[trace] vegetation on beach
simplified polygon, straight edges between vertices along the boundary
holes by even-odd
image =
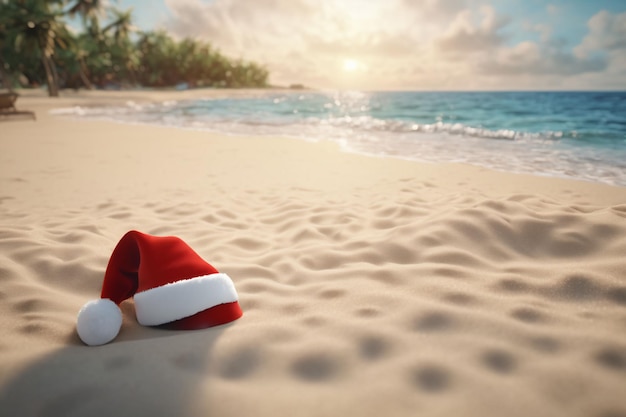
[[[0,76],[5,87],[46,85],[50,96],[57,96],[59,88],[76,88],[165,87],[172,86],[199,87],[267,87],[269,72],[257,63],[231,59],[223,55],[209,43],[193,39],[176,40],[164,31],[134,32],[131,10],[124,11],[105,6],[103,0],[0,0]],[[83,31],[75,34],[67,23],[67,17],[81,17]],[[101,20],[106,14],[109,19],[104,26]]]

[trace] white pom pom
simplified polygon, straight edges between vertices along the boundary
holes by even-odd
[[[80,310],[77,317],[77,331],[79,336],[84,343],[91,346],[106,344],[115,338],[119,332],[122,322],[122,314],[119,308],[114,302],[109,299],[99,299],[87,302]]]

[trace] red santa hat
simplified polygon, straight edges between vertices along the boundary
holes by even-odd
[[[180,330],[200,329],[220,325],[236,320],[243,314],[238,302],[238,296],[233,283],[228,275],[220,273],[203,259],[178,237],[160,237],[148,235],[137,231],[131,231],[124,235],[113,251],[105,273],[100,299],[87,302],[77,314],[77,332],[82,341],[88,345],[101,345],[109,342],[117,336],[122,324],[122,315],[118,304],[133,296],[138,323],[145,326],[165,325],[169,328]]]

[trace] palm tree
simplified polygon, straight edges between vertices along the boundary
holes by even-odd
[[[88,46],[84,44],[85,38],[80,35],[77,36],[69,32],[64,35],[66,48],[57,51],[55,55],[57,63],[64,72],[65,78],[65,86],[72,86],[75,88],[82,84],[86,88],[92,90],[94,87],[88,75],[89,71],[86,59],[88,55]]]
[[[5,18],[5,12],[1,11],[4,9],[4,3],[0,2],[0,21],[0,76],[2,83],[1,85],[8,90],[12,90],[12,85],[9,74],[5,67],[5,60],[4,55],[6,49],[8,53],[8,48],[5,46],[11,41],[8,37],[8,29],[7,22]]]
[[[10,76],[24,75],[31,84],[47,83],[50,96],[58,95],[59,78],[56,63],[65,86],[85,85],[88,89],[94,84],[102,86],[111,83],[123,85],[129,81],[133,84],[158,87],[171,86],[184,82],[192,86],[237,87],[261,87],[267,85],[268,71],[257,63],[227,58],[208,43],[194,39],[176,40],[163,31],[141,33],[137,41],[131,41],[131,10],[106,9],[110,18],[105,27],[101,28],[99,18],[105,10],[104,0],[0,0],[0,76],[6,85]],[[83,20],[83,34],[72,34],[62,20],[67,15],[80,15]]]
[[[70,8],[63,13],[72,17],[79,15],[82,20],[83,27],[90,36],[86,37],[88,42],[96,42],[101,41],[102,36],[98,19],[104,12],[104,1],[100,0],[75,0]],[[79,38],[72,46],[73,51],[78,63],[77,69],[81,80],[87,89],[92,89],[93,87],[88,75],[88,67],[86,63],[86,59],[89,54],[88,49],[94,48],[84,48],[85,40],[84,36]]]
[[[96,18],[100,16],[103,12],[104,8],[104,2],[101,0],[75,0],[74,4],[64,13],[73,17],[78,14],[80,15],[83,21],[83,26],[86,27],[86,23],[89,18]]]
[[[176,43],[165,31],[158,31],[154,32],[143,32],[140,37],[137,43],[140,57],[140,75],[142,84],[150,86],[159,86],[173,85],[180,81],[178,78],[178,63],[176,60]]]
[[[114,8],[109,12],[113,19],[112,22],[102,29],[102,33],[106,34],[108,31],[113,30],[115,40],[119,42],[129,39],[130,32],[134,30],[132,23],[132,8],[124,11]]]
[[[8,2],[4,1],[0,5],[0,14],[4,26],[8,29],[5,36],[9,43],[19,53],[38,54],[44,67],[49,96],[58,96],[58,76],[53,58],[56,46],[64,46],[63,40],[58,36],[66,29],[60,19],[61,13],[49,7],[59,3],[58,1],[32,0],[13,0]]]
[[[138,58],[136,48],[130,40],[130,33],[136,29],[132,24],[132,9],[122,11],[116,8],[111,8],[110,13],[112,20],[107,26],[102,29],[102,34],[106,36],[112,31],[114,43],[113,47],[115,56],[119,58],[131,81],[134,85],[136,82],[136,71],[139,59]]]

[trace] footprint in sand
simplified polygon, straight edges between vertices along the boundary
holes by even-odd
[[[291,368],[293,374],[300,379],[307,382],[322,382],[333,378],[338,373],[338,362],[329,356],[324,354],[311,354],[297,359],[293,364]]]
[[[491,370],[497,373],[504,374],[508,374],[514,371],[517,365],[515,358],[511,354],[507,352],[502,350],[489,350],[483,353],[481,360],[484,365]]]
[[[412,381],[414,385],[422,391],[428,393],[438,393],[446,390],[450,387],[452,378],[448,370],[438,365],[431,364],[425,365],[415,370],[412,375]]]

